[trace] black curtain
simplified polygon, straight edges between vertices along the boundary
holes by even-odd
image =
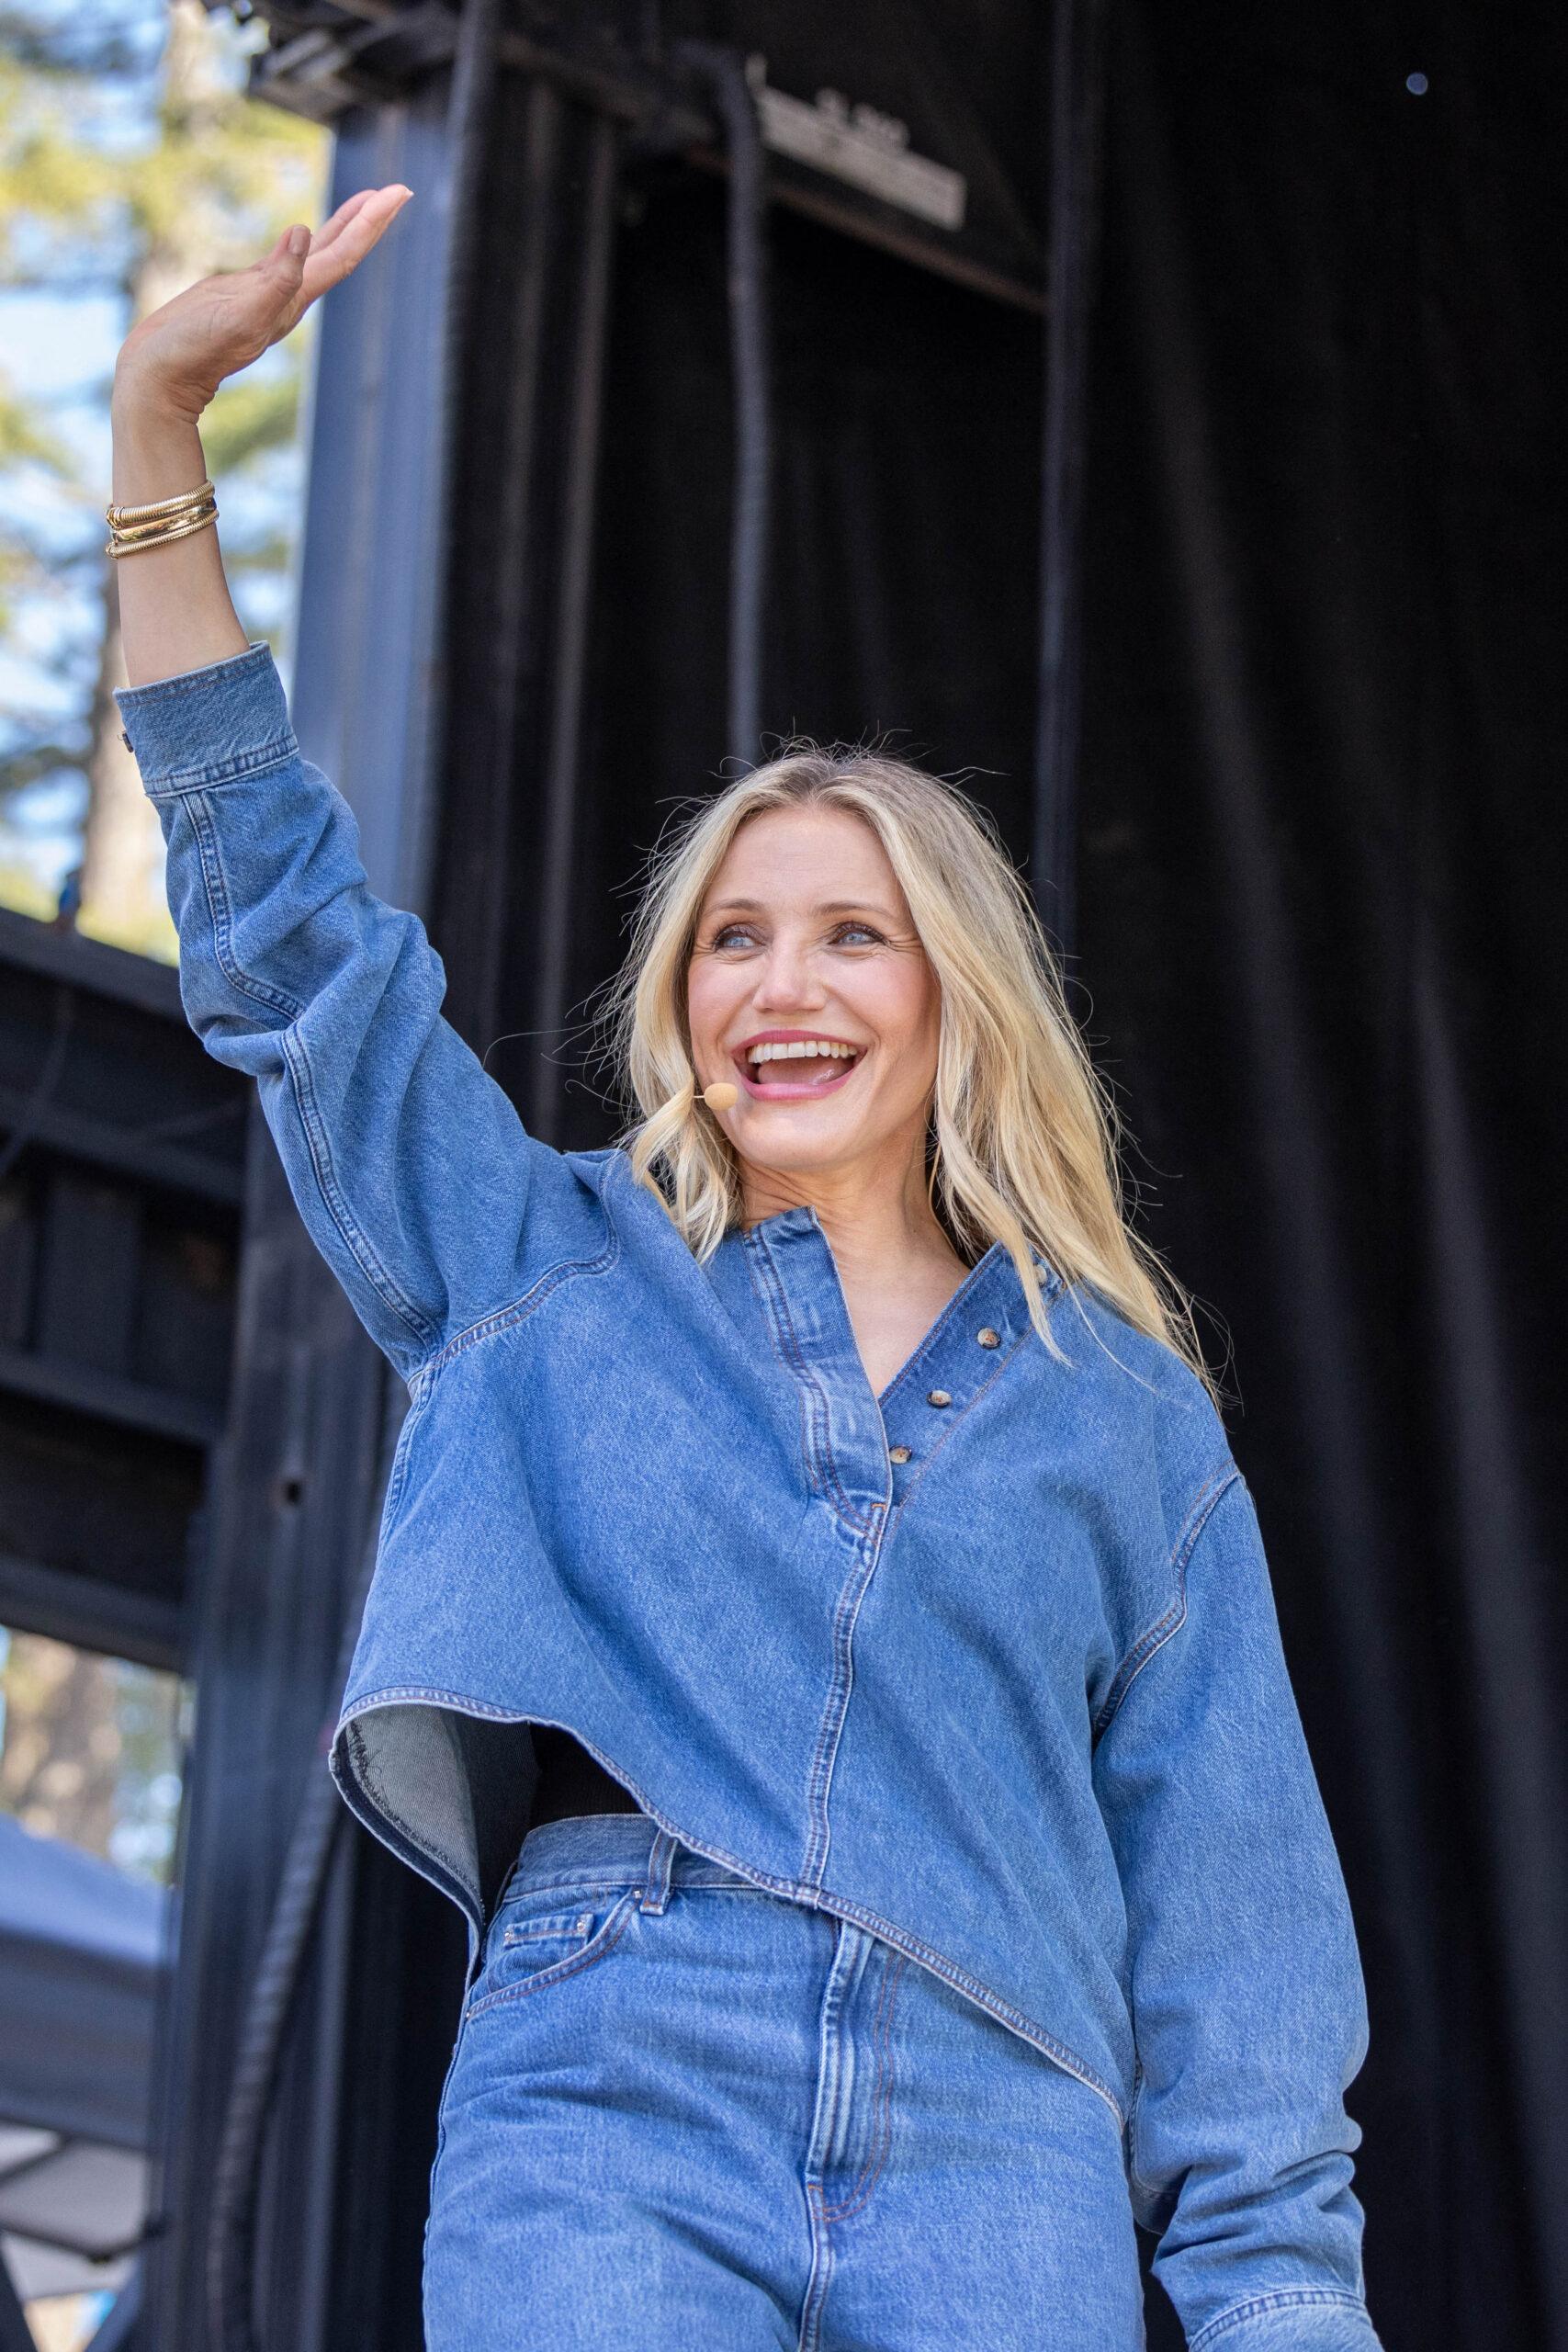
[[[1568,1657],[1560,1479],[1568,1437],[1560,1362],[1564,741],[1562,381],[1553,370],[1564,51],[1561,10],[1449,4],[1421,10],[1124,6],[1112,13],[1103,242],[1090,422],[1079,963],[1090,1027],[1142,1148],[1132,1161],[1152,1237],[1229,1329],[1232,1442],[1258,1498],[1293,1676],[1352,1893],[1369,1982],[1371,2051],[1354,2089],[1371,2307],[1393,2347],[1568,2345],[1568,1865],[1562,1690]]]
[[[1021,848],[1028,846],[1036,642],[1042,343],[1039,317],[960,287],[781,208],[770,221],[769,264],[773,317],[774,510],[763,699],[765,750],[795,732],[885,743],[944,773],[969,770]],[[615,254],[572,933],[571,1023],[553,1047],[564,1074],[567,1140],[595,1144],[607,1133],[592,1057],[592,992],[622,949],[640,856],[686,797],[710,792],[728,773],[725,676],[732,432],[722,185],[675,164],[633,174]],[[518,867],[508,1001],[527,1003],[536,876]],[[499,1046],[489,1066],[511,1087],[539,1046],[532,1037]]]

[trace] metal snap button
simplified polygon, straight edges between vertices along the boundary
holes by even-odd
[[[906,1445],[899,1444],[889,1447],[889,1458],[893,1463],[900,1464],[908,1463],[911,1457],[911,1449]]]
[[[993,1349],[999,1344],[999,1334],[991,1327],[984,1327],[976,1334],[978,1344],[988,1349]]]
[[[934,1389],[928,1393],[928,1403],[933,1407],[942,1408],[949,1406],[952,1401],[951,1394],[943,1390]]]

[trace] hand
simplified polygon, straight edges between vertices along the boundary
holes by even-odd
[[[412,191],[399,183],[351,196],[313,235],[300,223],[284,231],[269,253],[245,269],[209,275],[137,322],[119,349],[115,374],[115,401],[151,401],[195,424],[226,378],[247,367],[292,329],[314,300],[349,275],[380,238]]]

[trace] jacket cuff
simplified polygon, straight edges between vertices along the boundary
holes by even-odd
[[[121,740],[135,755],[144,788],[152,797],[200,789],[273,765],[299,752],[283,687],[269,644],[258,639],[241,654],[139,686],[116,689],[114,697],[122,718]]]
[[[1380,2352],[1379,2342],[1364,2300],[1332,2289],[1279,2289],[1252,2298],[1220,2313],[1189,2340],[1189,2352]]]

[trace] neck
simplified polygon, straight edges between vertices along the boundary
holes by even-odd
[[[750,1226],[792,1206],[809,1206],[816,1211],[842,1275],[895,1281],[919,1261],[963,1265],[930,1204],[922,1138],[921,1149],[898,1164],[795,1172],[774,1170],[742,1162],[743,1225]]]

